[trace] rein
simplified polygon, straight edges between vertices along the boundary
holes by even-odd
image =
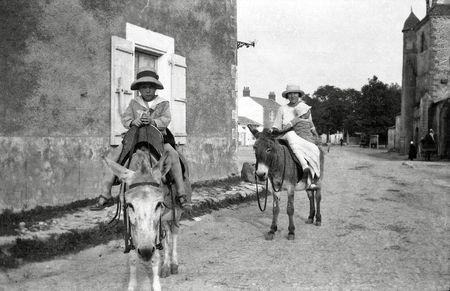
[[[274,192],[279,192],[282,190],[283,182],[284,184],[286,165],[286,151],[285,147],[281,145],[283,149],[284,162],[282,175],[281,182],[279,189],[275,189],[275,187],[273,181],[273,177],[269,176],[269,177],[266,181],[265,191],[266,195],[265,196],[264,207],[261,207],[260,199],[259,195],[258,186],[258,181],[256,173],[256,168],[255,171],[255,177],[256,193],[258,202],[258,206],[261,212],[263,212],[266,210],[267,202],[267,196],[268,184],[269,178],[272,185],[272,188]]]
[[[159,250],[163,250],[162,240],[166,237],[166,232],[162,227],[162,217],[163,215],[162,210],[160,215],[159,222],[159,232],[157,237],[155,237],[155,248]],[[158,241],[159,238],[159,243]]]
[[[280,192],[282,190],[282,186],[284,182],[285,177],[286,161],[286,150],[284,146],[282,146],[283,150],[284,158],[283,170],[282,175],[281,182],[280,186],[278,190],[276,190],[273,181],[273,177],[268,176],[271,180],[272,188],[274,192]]]
[[[129,188],[130,189],[140,186],[144,186],[148,185],[159,188],[161,186],[158,183],[154,182],[142,182],[138,183],[135,183],[130,185]]]
[[[258,187],[258,180],[255,171],[255,177],[256,193],[258,202],[258,206],[261,212],[264,212],[266,210],[267,202],[267,197],[268,179],[266,181],[265,195],[264,208],[261,207],[259,194]]]

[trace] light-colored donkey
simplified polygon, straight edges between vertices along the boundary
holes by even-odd
[[[150,156],[147,151],[137,150],[132,159],[130,170],[108,159],[104,159],[116,176],[124,183],[128,184],[130,189],[126,191],[127,214],[131,225],[131,237],[135,250],[130,252],[130,278],[128,290],[135,290],[141,282],[145,285],[140,288],[157,290],[161,289],[159,278],[178,273],[177,244],[177,239],[179,228],[179,222],[182,211],[178,207],[171,209],[166,207],[164,201],[165,195],[169,195],[169,188],[161,183],[161,179],[170,169],[169,157],[165,154],[152,169]],[[138,274],[146,273],[144,281],[138,279]],[[163,261],[159,249],[162,243],[164,251]]]

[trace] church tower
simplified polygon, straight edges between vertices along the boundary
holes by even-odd
[[[407,151],[409,143],[412,139],[413,135],[413,111],[416,87],[416,34],[414,29],[419,20],[412,10],[409,16],[405,21],[403,29],[403,56],[402,79],[401,111],[400,153],[404,153]]]

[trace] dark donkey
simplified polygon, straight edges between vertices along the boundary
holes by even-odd
[[[289,218],[288,239],[292,241],[295,237],[295,228],[293,220],[294,208],[294,195],[297,183],[302,174],[301,167],[298,167],[288,147],[277,139],[277,134],[271,133],[264,129],[261,133],[250,125],[248,127],[256,139],[255,143],[253,147],[256,155],[256,174],[260,180],[269,180],[273,188],[273,217],[270,231],[265,235],[266,240],[272,240],[277,229],[277,222],[280,209],[279,202],[278,189],[286,189],[288,194],[287,213]],[[321,199],[321,189],[306,190],[310,203],[310,212],[306,223],[312,224],[315,216],[317,226],[321,225],[320,203]],[[323,175],[324,155],[319,146],[320,152],[320,165],[321,175],[320,179],[315,179],[314,183],[320,186]]]

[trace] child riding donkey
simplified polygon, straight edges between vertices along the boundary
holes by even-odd
[[[136,141],[140,141],[144,138],[142,132],[146,133],[145,127],[152,126],[156,127],[162,134],[164,139],[164,152],[169,156],[171,163],[170,175],[174,182],[176,190],[176,199],[181,207],[188,209],[191,207],[190,202],[190,188],[186,192],[182,166],[180,162],[181,155],[175,149],[175,142],[173,136],[167,128],[171,120],[171,116],[169,102],[156,94],[156,90],[165,88],[159,80],[159,76],[150,68],[141,68],[137,74],[137,78],[131,85],[131,90],[138,90],[140,94],[131,101],[123,114],[121,119],[123,126],[129,130],[125,135],[122,144],[108,157],[122,165],[123,165],[136,146]],[[104,190],[97,203],[91,210],[100,210],[114,203],[111,193],[111,188],[115,181],[115,175],[106,177],[104,184]],[[148,151],[146,146],[139,147]]]

